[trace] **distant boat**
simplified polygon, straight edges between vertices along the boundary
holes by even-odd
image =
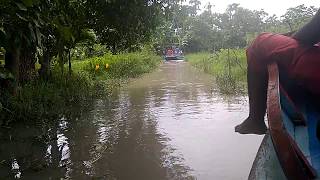
[[[268,68],[269,73],[268,92],[267,114],[269,127],[269,131],[262,142],[254,162],[248,179],[252,180],[254,179],[263,180],[268,179],[272,180],[291,179],[303,180],[314,179],[320,179],[320,128],[319,130],[320,117],[318,108],[314,99],[305,92],[300,91],[301,89],[296,87],[283,75],[279,73],[277,64],[273,62]]]
[[[184,56],[182,50],[179,48],[175,46],[173,46],[166,48],[164,51],[164,58],[166,61],[175,60],[184,60]]]

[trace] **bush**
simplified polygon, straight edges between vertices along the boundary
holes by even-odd
[[[119,85],[122,79],[133,78],[152,70],[161,62],[161,58],[155,55],[141,52],[142,53],[131,53],[115,55],[107,54],[101,57],[94,57],[73,63],[71,76],[67,73],[63,74],[59,71],[59,67],[53,68],[52,75],[48,80],[37,78],[21,86],[18,90],[17,94],[13,96],[7,93],[1,92],[0,101],[0,125],[7,124],[14,121],[23,121],[34,122],[45,121],[56,118],[64,114],[72,106],[85,107],[92,98],[98,94],[110,92],[111,89]]]
[[[76,104],[80,105],[86,102],[89,98],[93,97],[93,85],[89,79],[87,75],[79,73],[75,73],[70,76],[68,75],[63,75],[54,73],[52,77],[47,81],[40,79],[36,79],[21,86],[18,90],[17,94],[14,96],[7,94],[2,95],[0,100],[5,108],[8,109],[5,113],[1,113],[0,118],[0,124],[5,123],[7,124],[13,121],[27,121],[31,120],[35,122],[39,120],[44,120],[48,119],[55,118],[59,115],[64,113],[64,111],[68,106]]]
[[[158,65],[161,60],[161,58],[155,55],[146,53],[130,53],[115,55],[109,53],[103,56],[86,59],[84,61],[78,62],[74,65],[74,69],[79,70],[81,69],[91,74],[95,77],[99,78],[133,78],[145,73],[149,72],[154,69]]]
[[[190,63],[192,65],[197,68],[202,70],[206,73],[212,74],[216,77],[216,81],[219,85],[219,89],[220,89],[222,93],[226,93],[227,94],[241,92],[245,89],[246,77],[246,66],[247,68],[245,50],[243,49],[231,49],[229,50],[225,49],[221,49],[219,52],[211,53],[204,52],[191,54],[187,55],[186,58]]]

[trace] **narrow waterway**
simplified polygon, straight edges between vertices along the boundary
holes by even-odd
[[[183,62],[170,62],[164,64],[156,71],[133,81],[111,97],[95,100],[91,108],[86,112],[77,115],[77,109],[72,110],[76,115],[67,117],[63,116],[58,122],[49,128],[44,127],[48,133],[39,134],[39,127],[17,127],[13,130],[1,130],[0,135],[0,179],[11,179],[15,178],[30,179],[56,179],[60,178],[73,179],[163,180],[168,179],[231,180],[247,179],[254,158],[263,137],[254,135],[240,135],[234,132],[234,126],[242,121],[248,114],[247,96],[223,96],[218,92],[218,88],[211,76],[201,73]],[[44,135],[47,141],[38,140]]]

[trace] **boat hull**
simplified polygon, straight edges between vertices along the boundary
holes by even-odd
[[[294,93],[289,92],[294,86],[288,85],[290,81],[289,81],[283,76],[280,78],[277,64],[274,63],[268,66],[269,75],[268,90],[267,113],[269,128],[269,135],[267,135],[261,145],[249,176],[249,179],[264,179],[272,174],[275,178],[268,178],[271,179],[280,179],[284,177],[287,179],[319,179],[320,165],[320,143],[318,135],[317,137],[320,117],[319,113],[310,96],[304,92]]]
[[[262,142],[260,146],[254,161],[248,178],[250,180],[286,180],[286,178],[276,154],[271,138],[269,134],[266,134],[264,137]]]
[[[174,60],[184,60],[184,56],[165,56],[165,60],[167,61]]]

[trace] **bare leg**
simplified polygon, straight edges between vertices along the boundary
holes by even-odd
[[[244,134],[264,134],[267,128],[264,122],[264,116],[266,111],[267,91],[268,78],[267,69],[267,65],[258,58],[255,55],[255,51],[258,50],[256,45],[253,45],[253,47],[249,47],[248,60],[248,84],[249,106],[249,117],[243,122],[239,125],[235,127],[235,131]],[[305,25],[292,36],[294,38],[300,42],[311,46],[320,41],[320,9],[316,14],[312,19],[312,20]]]
[[[241,134],[265,134],[267,128],[264,122],[264,117],[266,112],[267,90],[268,81],[267,66],[264,66],[259,72],[253,71],[253,70],[249,63],[248,68],[247,76],[248,80],[248,84],[249,106],[249,117],[244,121],[240,124],[235,127],[235,131]]]

